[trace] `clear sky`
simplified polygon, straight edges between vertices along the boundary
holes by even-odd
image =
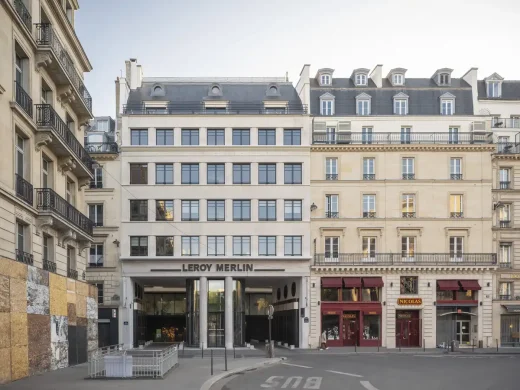
[[[94,101],[94,116],[115,115],[115,79],[124,69],[124,60],[135,57],[143,67],[144,77],[249,76],[284,76],[288,71],[291,82],[296,83],[303,64],[310,63],[312,76],[319,67],[330,67],[336,70],[334,77],[349,77],[353,69],[362,67],[372,69],[375,64],[384,64],[383,73],[395,67],[406,67],[408,77],[430,77],[436,69],[443,67],[454,68],[454,77],[460,77],[471,67],[479,67],[479,80],[495,72],[508,79],[520,79],[520,52],[518,45],[520,34],[520,0],[357,0],[262,0],[80,0],[80,9],[75,16],[77,33],[95,69],[84,77]]]

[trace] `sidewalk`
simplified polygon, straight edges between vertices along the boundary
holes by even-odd
[[[376,354],[380,353],[393,354],[412,354],[416,355],[421,354],[427,354],[431,355],[436,354],[514,354],[520,354],[520,348],[508,347],[502,347],[497,350],[496,348],[475,348],[474,351],[471,347],[463,348],[459,348],[452,352],[446,349],[438,348],[401,348],[391,349],[384,347],[376,348],[378,347],[328,347],[330,348],[325,350],[313,349],[297,349],[291,350],[284,348],[276,347],[276,351],[275,356],[292,356],[305,354],[328,355],[342,355],[365,354]]]

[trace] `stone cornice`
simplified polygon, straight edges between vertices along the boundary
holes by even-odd
[[[90,155],[93,159],[101,161],[112,161],[116,160],[119,156],[119,153],[90,153]]]
[[[487,152],[492,152],[496,150],[496,146],[492,144],[455,144],[457,145],[449,144],[367,144],[334,144],[330,145],[311,145],[311,152],[323,152],[346,151],[354,152],[357,151],[367,152],[368,151],[381,152],[390,151],[388,152],[411,151],[442,152],[450,151]]]
[[[335,265],[325,266],[319,265],[321,266],[311,266],[311,276],[315,276],[336,275],[341,276],[345,275],[376,274],[401,274],[409,272],[412,272],[424,274],[479,274],[488,272],[493,273],[498,269],[496,265],[483,266],[470,266],[472,265],[463,266],[459,265],[455,266],[445,266],[441,265],[435,266],[415,266],[411,265],[405,266],[341,266]]]
[[[513,153],[511,154],[493,154],[492,158],[494,159],[501,160],[520,160],[520,153],[518,154]]]

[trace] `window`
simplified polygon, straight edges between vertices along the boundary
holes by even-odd
[[[251,201],[249,200],[233,200],[233,220],[236,221],[250,221],[251,219]]]
[[[498,293],[499,295],[499,299],[504,300],[511,300],[513,297],[513,292],[512,294],[513,288],[513,283],[511,282],[500,282],[499,285]]]
[[[450,161],[450,176],[451,180],[462,180],[462,158],[451,158]]]
[[[459,142],[459,128],[457,127],[450,127],[449,130],[449,136],[448,143],[451,144],[458,144]]]
[[[99,305],[102,305],[104,302],[104,284],[103,282],[99,282],[97,283],[93,283],[93,284],[97,289],[97,301]]]
[[[285,236],[284,239],[284,256],[302,256],[302,236]]]
[[[18,134],[16,134],[16,175],[17,173],[19,177],[25,178],[25,148],[26,140],[21,136]]]
[[[44,263],[45,262],[52,262],[53,260],[53,248],[54,250],[53,240],[52,236],[46,235],[48,234],[43,234],[43,238],[42,242],[43,246],[43,252],[42,254]],[[45,267],[44,265],[44,269],[46,269]]]
[[[339,255],[339,237],[326,237],[325,240],[325,261],[338,261]]]
[[[181,220],[184,221],[199,221],[199,201],[197,200],[182,200],[181,203]]]
[[[171,164],[156,164],[156,184],[173,184],[173,164],[169,163]]]
[[[503,204],[499,209],[499,221],[500,227],[505,228],[506,228],[510,227],[511,219],[511,204]]]
[[[438,81],[439,85],[449,85],[450,83],[450,75],[447,73],[442,73],[438,75]]]
[[[207,184],[225,184],[225,164],[207,164]]]
[[[27,244],[26,239],[26,225],[20,222],[17,222],[16,226],[17,238],[17,242],[16,249],[21,252],[25,252]]]
[[[70,270],[75,271],[76,269],[76,255],[75,248],[71,246],[67,246],[67,268],[69,272]],[[68,276],[70,274],[68,271]],[[77,279],[77,274],[75,278]]]
[[[441,99],[441,115],[453,115],[454,113],[454,100],[452,99]]]
[[[250,184],[251,182],[251,169],[250,164],[233,164],[233,184]]]
[[[363,158],[363,180],[375,180],[376,177],[375,172],[375,158],[371,157],[369,158]]]
[[[246,129],[242,129],[244,130],[233,130],[233,145],[250,145],[250,130]]]
[[[330,99],[321,99],[321,115],[334,115],[334,100]]]
[[[42,188],[52,188],[51,173],[52,175],[52,163],[44,157],[42,157]],[[96,180],[97,176],[97,170],[101,168],[97,168],[94,172],[94,180]]]
[[[250,256],[251,254],[251,238],[248,236],[233,236],[233,255],[236,256]]]
[[[108,132],[109,130],[109,121],[107,120],[97,120],[96,123],[96,130],[99,131]]]
[[[513,145],[509,143],[509,136],[500,136],[499,135],[497,145],[498,143],[498,151],[499,153],[503,153],[508,152]]]
[[[74,134],[75,134],[75,123],[71,117],[70,117],[68,113],[66,113],[66,124],[68,129]]]
[[[130,238],[131,248],[130,252],[130,256],[148,256],[148,237],[146,236],[131,236]]]
[[[336,142],[336,128],[332,127],[327,127],[326,130],[326,143],[329,144],[335,144]]]
[[[376,195],[370,194],[364,194],[363,197],[363,218],[375,218],[376,216]]]
[[[368,260],[375,261],[376,249],[376,237],[362,237],[362,251],[364,260]]]
[[[276,130],[272,129],[268,130],[259,129],[258,132],[258,145],[276,145]]]
[[[370,100],[368,99],[357,99],[357,114],[360,115],[370,115]]]
[[[373,129],[370,127],[362,127],[362,144],[372,144],[373,142]]]
[[[218,145],[225,145],[225,130],[221,129],[208,129],[207,132],[207,145],[215,146]]]
[[[400,293],[403,294],[417,294],[419,293],[418,284],[418,277],[416,276],[401,276],[400,279]]]
[[[156,200],[156,221],[173,221],[174,217],[174,204],[173,200]]]
[[[90,184],[90,188],[103,188],[103,168],[101,167],[96,167],[94,170],[94,177],[91,181]],[[49,163],[47,166],[50,167]]]
[[[284,129],[284,145],[301,145],[301,130]]]
[[[488,81],[487,84],[487,97],[498,98],[501,96],[501,82],[495,81]]]
[[[339,218],[339,196],[337,195],[326,195],[326,218]]]
[[[184,145],[199,145],[199,130],[197,129],[183,129],[181,133],[181,144]]]
[[[302,201],[300,200],[285,200],[284,207],[284,220],[287,221],[301,221],[302,219]]]
[[[402,261],[414,261],[414,259],[416,248],[416,238],[412,236],[403,236],[405,237],[401,237],[401,246],[402,244],[401,251]]]
[[[276,200],[259,200],[259,221],[275,221],[277,220],[276,211]]]
[[[225,200],[207,200],[207,220],[210,221],[224,221],[225,219]]]
[[[415,210],[415,195],[413,194],[403,194],[402,197],[402,217],[405,218],[415,218],[416,215]]]
[[[24,74],[24,63],[26,60],[26,58],[22,58],[22,57],[23,56],[18,53],[16,53],[15,58],[15,70],[16,68],[15,81],[22,87],[26,86],[25,85]]]
[[[326,158],[326,180],[338,180],[338,159],[336,158]]]
[[[408,113],[408,99],[394,99],[394,114],[399,115],[407,115]]]
[[[139,129],[141,130],[131,130],[131,145],[148,145],[148,130],[144,129]]]
[[[130,165],[130,184],[148,184],[148,165],[146,164],[137,164],[133,163],[131,164]]]
[[[156,145],[174,145],[174,140],[173,129],[166,129],[162,130],[156,130]]]
[[[499,267],[502,268],[507,268],[511,267],[511,251],[512,247],[511,243],[500,243],[499,252]]]
[[[258,183],[261,184],[276,184],[276,164],[259,164],[259,174]]]
[[[331,83],[331,76],[329,75],[323,74],[322,76],[321,74],[320,81],[321,85],[330,85]]]
[[[510,169],[508,168],[500,168],[499,173],[499,188],[502,189],[509,189],[511,188],[510,183],[511,185],[510,176]]]
[[[276,236],[259,236],[258,238],[259,252],[259,256],[276,256]]]
[[[284,183],[287,184],[302,184],[302,164],[295,164],[285,163],[284,166]]]
[[[192,164],[183,163],[182,165],[181,163],[181,184],[199,184],[199,165],[198,163]]]
[[[103,259],[104,249],[104,245],[102,244],[93,244],[90,248],[89,258],[89,262],[88,266],[91,267],[103,267],[104,263],[104,257]]]
[[[173,256],[174,252],[174,237],[172,236],[157,236],[156,239],[156,256]]]
[[[464,241],[463,237],[459,237],[453,236],[454,237],[450,237],[450,257],[452,261],[462,261],[463,251],[463,241]]]
[[[355,84],[358,86],[366,86],[367,84],[367,76],[366,74],[358,73],[355,76]]]
[[[89,217],[92,222],[94,222],[94,226],[99,226],[97,227],[103,226],[103,204],[90,204],[89,207]]]
[[[75,183],[69,178],[67,178],[66,187],[66,201],[72,205],[75,206]]]
[[[411,180],[415,179],[415,173],[414,169],[415,163],[414,165],[415,160],[414,158],[410,158],[406,157],[407,158],[402,158],[402,179],[405,180]]]
[[[225,256],[225,236],[208,236],[207,239],[208,244],[207,247],[207,255],[210,256]]]
[[[402,74],[393,74],[392,78],[394,86],[395,85],[403,85],[404,83],[404,75]]]
[[[130,200],[130,221],[147,221],[148,219],[148,201],[146,200]]]
[[[401,144],[410,144],[411,142],[411,128],[409,127],[401,127]]]
[[[182,256],[199,256],[199,237],[197,236],[183,236],[181,242],[182,240]]]
[[[450,195],[450,217],[453,218],[462,218],[463,216],[463,196],[457,194],[453,195],[454,194]]]

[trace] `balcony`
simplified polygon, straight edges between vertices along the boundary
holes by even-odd
[[[335,219],[339,218],[339,212],[332,212],[328,211],[327,213],[326,211],[326,218],[327,218],[331,219],[329,218]]]
[[[33,255],[31,254],[18,249],[15,250],[16,260],[19,262],[30,265],[33,265],[34,261]]]
[[[496,145],[497,149],[496,153],[499,154],[516,154],[520,153],[520,144],[513,142],[498,142]]]
[[[336,265],[355,266],[360,265],[375,266],[392,266],[399,265],[408,266],[413,264],[429,266],[436,265],[448,265],[459,266],[463,265],[472,266],[476,266],[497,265],[496,254],[492,253],[468,253],[459,255],[455,257],[449,253],[415,253],[412,255],[408,254],[404,256],[398,253],[321,253],[314,255],[314,265]]]
[[[22,177],[17,174],[15,176],[16,183],[15,188],[16,186],[16,195],[20,198],[25,202],[31,206],[33,206],[33,193],[34,193],[32,184],[27,181]]]
[[[461,174],[452,174],[454,173],[450,174],[450,180],[461,180],[463,179],[463,175]]]
[[[450,212],[450,218],[455,219],[460,219],[464,217],[463,212]]]
[[[375,211],[371,211],[369,212],[363,212],[363,218],[371,219],[376,218],[376,213]]]
[[[377,179],[375,174],[363,174],[363,180],[368,180],[368,181]]]
[[[402,212],[402,218],[415,218],[416,216],[416,212]]]
[[[511,221],[507,220],[500,220],[499,223],[499,227],[502,228],[510,228],[511,226]]]
[[[494,118],[492,122],[492,127],[495,128],[513,128],[520,129],[520,118]]]
[[[70,268],[68,268],[67,271],[67,277],[70,278],[77,280],[78,278],[78,271],[74,269]]]
[[[358,132],[348,132],[344,134],[334,134],[334,136],[324,133],[313,133],[313,144],[369,144],[367,145],[376,144],[449,144],[453,145],[462,144],[493,144],[493,137],[492,133],[477,134],[472,132],[458,133],[439,132],[433,133],[408,133],[405,139],[400,132],[380,132],[370,134]]]
[[[66,170],[72,170],[78,178],[93,178],[93,160],[74,135],[69,129],[67,125],[50,105],[46,104],[39,104],[35,106],[37,111],[36,120],[39,133],[50,135],[50,139],[42,140],[43,143],[48,142],[48,146],[58,157],[62,157],[60,165],[65,166]]]
[[[43,61],[46,65],[48,73],[58,85],[71,85],[73,89],[59,92],[57,93],[68,100],[78,116],[82,116],[92,118],[92,99],[73,63],[70,56],[59,39],[51,24],[47,23],[36,24],[36,41],[39,52],[43,52],[51,55],[52,61]],[[74,99],[69,95],[74,94]]]
[[[28,29],[28,30],[32,32],[32,17],[22,0],[14,0],[13,2],[15,10],[18,15],[21,19],[24,24]]]
[[[93,227],[94,223],[89,218],[83,214],[72,205],[52,190],[48,188],[41,188],[36,189],[37,195],[37,207],[40,212],[40,217],[52,217],[51,225],[57,229],[67,233],[69,237],[91,242],[92,241]],[[69,234],[71,230],[74,232]]]
[[[43,269],[48,271],[51,272],[55,273],[57,272],[57,268],[56,263],[49,260],[43,259]]]
[[[402,174],[402,180],[415,180],[415,174],[413,173],[410,173],[406,174]]]
[[[515,296],[507,294],[509,295],[498,295],[498,300],[504,300],[508,301],[510,300],[514,300],[514,297]]]
[[[326,174],[326,180],[330,181],[334,181],[338,180],[338,174]]]
[[[296,103],[284,104],[283,107],[266,107],[263,102],[251,102],[247,103],[235,102],[230,102],[217,108],[213,107],[205,107],[204,102],[191,101],[193,102],[182,102],[168,103],[161,107],[155,106],[152,107],[141,104],[131,104],[123,106],[123,114],[128,115],[302,115],[307,114],[307,105]]]
[[[498,264],[499,268],[507,269],[512,268],[512,265],[510,261],[500,261]]]
[[[25,113],[32,119],[33,119],[33,105],[31,97],[29,95],[19,83],[15,81],[15,100],[16,102]]]
[[[90,154],[115,154],[119,153],[119,148],[117,143],[115,142],[108,142],[104,143],[87,143],[85,146],[86,151]]]
[[[512,183],[509,181],[500,181],[499,184],[499,188],[502,189],[511,189],[510,184]]]

